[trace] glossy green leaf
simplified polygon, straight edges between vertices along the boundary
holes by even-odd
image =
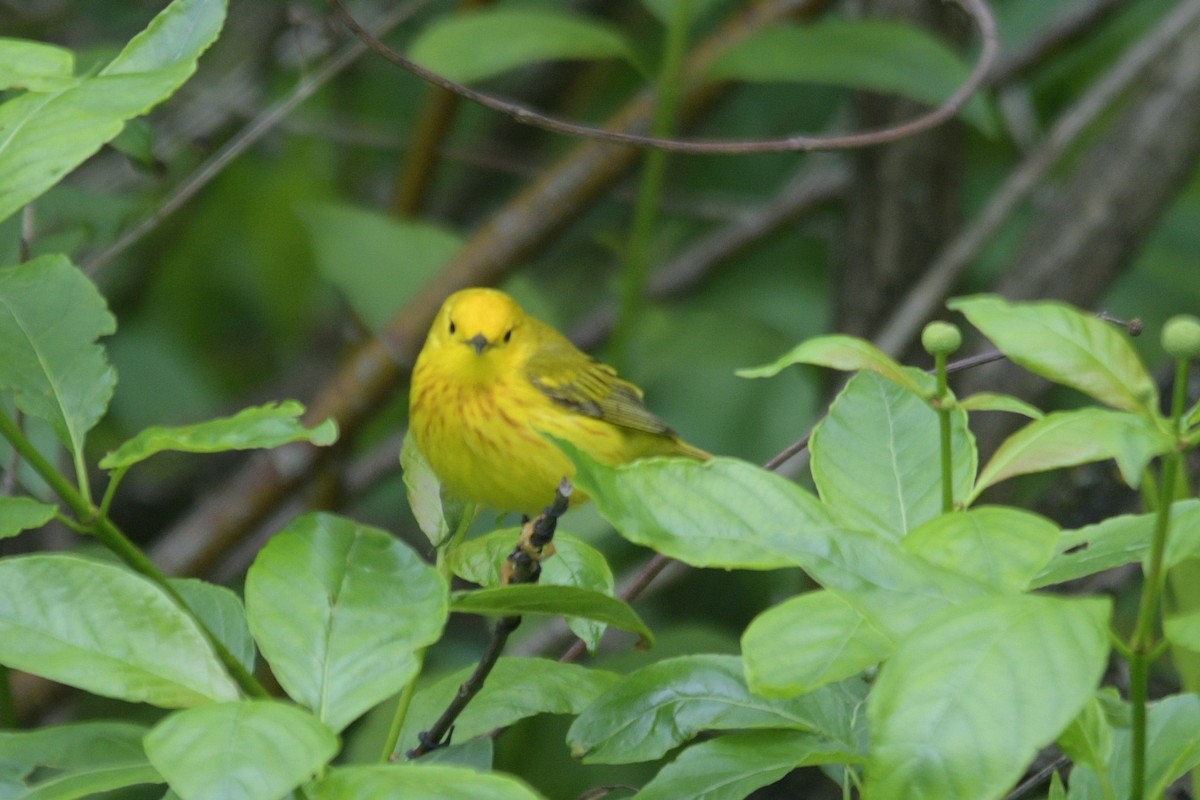
[[[93,721],[73,723],[31,730],[0,730],[0,772],[11,772],[24,775],[39,767],[70,771],[88,770],[104,767],[148,764],[141,741],[149,728],[142,725],[126,722]]]
[[[245,409],[232,416],[184,426],[147,428],[104,457],[99,464],[103,469],[116,469],[130,466],[162,451],[178,451],[196,453],[211,453],[227,451],[278,447],[291,442],[306,441],[319,446],[328,446],[337,440],[337,426],[333,419],[328,419],[313,428],[306,428],[299,418],[304,412],[304,405],[290,400]]]
[[[1200,766],[1200,709],[1200,697],[1190,693],[1167,697],[1149,706],[1147,717],[1146,767],[1146,798],[1164,797],[1169,786],[1189,772]],[[1129,729],[1116,731],[1113,756],[1109,763],[1113,785],[1123,789],[1131,784],[1130,770],[1132,743]]]
[[[13,38],[0,37],[0,89],[26,89],[40,92],[51,91],[63,88],[74,82],[74,55],[70,50],[50,44]]]
[[[1060,302],[1010,303],[994,294],[951,299],[947,306],[962,313],[1010,359],[1024,368],[1058,383],[1073,387],[1114,408],[1145,415],[1158,408],[1157,387],[1128,340],[1114,325]]]
[[[445,228],[423,221],[399,220],[380,213],[340,204],[321,203],[304,205],[298,212],[313,246],[318,270],[322,276],[341,291],[358,317],[375,332],[387,329],[390,322],[442,267],[462,245],[462,238]]]
[[[554,536],[554,555],[542,562],[540,585],[575,586],[613,595],[614,579],[607,561],[601,553],[581,539],[559,529]],[[448,553],[447,562],[454,574],[466,580],[488,587],[499,586],[501,567],[514,548],[520,533],[519,527],[500,530],[466,541]],[[606,627],[604,623],[584,618],[568,617],[567,621],[572,631],[584,641],[590,652],[594,652]]]
[[[991,392],[980,392],[959,400],[958,407],[968,411],[998,411],[1018,414],[1034,420],[1044,417],[1044,413],[1034,406],[1013,396]]]
[[[235,703],[218,704],[177,712],[163,719],[146,735],[145,746],[149,759],[183,800],[277,800],[318,773],[338,753],[338,736],[305,710],[274,700],[248,700]]]
[[[606,58],[621,58],[634,63],[634,54],[621,32],[602,22],[548,7],[493,9],[441,17],[418,36],[409,49],[408,56],[424,67],[460,83],[474,83],[526,65],[557,60],[588,60]],[[490,46],[480,47],[479,42],[488,42]]]
[[[836,763],[855,763],[862,759],[856,752],[812,734],[785,730],[725,734],[715,739],[688,747],[638,792],[637,800],[742,800],[758,788],[774,783],[792,770],[800,767]]]
[[[867,797],[942,797],[1003,798],[1040,749],[1060,734],[1092,696],[1107,664],[1110,602],[1107,598],[1065,599],[1050,596],[1022,595],[991,598],[938,613],[902,642],[883,667],[867,703],[871,753],[866,770]]]
[[[827,415],[814,429],[810,444],[813,477],[823,501],[857,525],[899,539],[918,526],[942,513],[941,465],[935,456],[940,431],[937,413],[918,396],[871,372],[855,374],[832,404]],[[969,491],[977,466],[975,442],[967,427],[967,414],[959,408],[950,411],[954,497],[961,500]]]
[[[332,514],[314,513],[295,518],[262,549],[247,575],[245,594],[250,629],[279,682],[292,698],[313,710],[321,721],[338,732],[372,706],[400,690],[420,669],[420,651],[440,637],[448,614],[447,589],[444,580],[409,547],[386,532]]]
[[[655,759],[704,730],[781,729],[811,732],[852,749],[854,744],[853,718],[866,688],[860,681],[850,681],[826,686],[804,696],[790,699],[767,699],[752,693],[744,681],[741,659],[732,656],[712,655],[690,655],[659,661],[625,676],[584,711],[571,726],[567,739],[576,757],[582,757],[585,763],[628,763]]]
[[[455,722],[454,742],[465,742],[537,714],[578,714],[619,680],[615,673],[540,658],[506,657],[500,658],[479,692]],[[429,728],[445,709],[474,670],[474,664],[445,676],[417,692],[408,711],[398,746],[401,754],[418,745],[418,732]]]
[[[170,579],[171,585],[185,601],[189,608],[215,637],[250,673],[254,672],[257,651],[247,623],[245,608],[239,596],[228,588],[196,579]]]
[[[420,529],[434,546],[440,546],[452,533],[452,524],[448,517],[463,513],[462,505],[444,496],[439,481],[413,436],[406,435],[401,448],[400,461],[409,505]]]
[[[145,784],[163,783],[163,779],[153,767],[145,765],[102,767],[79,772],[74,772],[52,778],[38,784],[27,793],[20,796],[21,800],[76,800],[80,798],[93,798],[114,790]]]
[[[968,576],[1001,591],[1012,592],[1023,591],[1054,556],[1060,532],[1057,526],[1041,516],[1012,507],[986,506],[965,511],[941,515],[913,530],[903,542],[904,549],[928,561]]]
[[[1171,439],[1141,417],[1126,412],[1095,408],[1052,413],[1023,427],[1004,441],[981,471],[969,499],[975,499],[984,489],[1012,477],[1114,458],[1126,483],[1136,487],[1146,466],[1153,457],[1167,451],[1172,445]]]
[[[772,363],[760,367],[737,370],[737,375],[747,378],[773,377],[787,367],[799,363],[820,366],[843,371],[871,371],[907,390],[923,397],[932,397],[936,390],[936,382],[934,378],[918,370],[903,366],[868,341],[847,335],[827,335],[812,338],[804,341]]]
[[[195,622],[150,581],[120,568],[68,555],[46,554],[0,560],[0,663],[101,695],[172,708],[236,699],[239,692]]]
[[[696,566],[761,569],[800,566],[824,587],[837,592],[876,627],[898,638],[943,605],[991,593],[989,588],[904,552],[895,541],[881,534],[852,528],[809,492],[775,474],[734,459],[716,458],[702,463],[688,459],[646,459],[614,467],[598,463],[565,441],[557,443],[577,465],[575,483],[593,499],[599,510],[625,538]]]
[[[767,82],[787,81],[829,85],[895,94],[938,107],[966,81],[971,69],[943,42],[915,26],[893,21],[860,19],[856,20],[829,20],[817,24],[770,27],[728,48],[714,62],[708,71],[711,78]],[[961,116],[989,135],[996,129],[991,113],[981,96],[976,96],[962,108]]]
[[[54,517],[56,507],[27,497],[0,496],[0,539],[12,537],[26,530],[41,527]]]
[[[627,603],[602,592],[573,586],[558,586],[527,584],[457,593],[453,596],[451,611],[502,616],[530,614],[558,615],[596,620],[639,635],[646,644],[653,642],[653,634],[632,608]]]
[[[788,697],[803,694],[816,688],[854,675],[886,658],[892,651],[892,642],[889,636],[873,627],[856,608],[834,593],[823,589],[798,595],[758,615],[746,629],[742,637],[742,648],[747,682],[754,693],[769,697]]]
[[[1062,532],[1053,558],[1033,581],[1032,588],[1048,586],[1083,577],[1140,560],[1146,552],[1152,538],[1156,522],[1156,514],[1114,516],[1096,524]],[[1189,499],[1175,502],[1171,509],[1171,535],[1163,562],[1170,567],[1195,552],[1200,536],[1200,500]]]
[[[1105,709],[1106,705],[1100,698],[1102,694],[1110,693],[1116,697],[1116,691],[1110,687],[1102,690],[1092,697],[1076,717],[1058,738],[1057,743],[1062,751],[1076,764],[1086,764],[1096,770],[1106,770],[1112,754],[1113,746],[1113,727],[1109,720]]]
[[[421,765],[441,765],[465,767],[480,771],[490,771],[494,765],[494,740],[487,736],[482,736],[460,744],[451,744],[426,753],[420,759]]]
[[[420,798],[424,800],[541,800],[542,796],[516,777],[497,772],[480,772],[462,767],[441,765],[418,764],[361,766],[336,768],[312,787],[309,796],[314,800],[390,800],[400,798]]]
[[[121,131],[125,121],[144,113],[174,93],[194,72],[198,58],[216,38],[225,18],[225,0],[174,0],[106,66],[94,75],[45,92],[27,92],[0,104],[0,221],[39,196]]]
[[[94,284],[63,256],[52,254],[0,271],[0,389],[14,391],[18,407],[24,412],[48,421],[61,442],[74,454],[82,453],[85,436],[105,412],[117,378],[96,338],[115,332],[115,321]],[[3,143],[0,139],[0,176],[3,176]],[[0,205],[2,203],[4,177],[0,177]],[[0,132],[4,108],[0,106]]]

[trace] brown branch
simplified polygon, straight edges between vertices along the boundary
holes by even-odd
[[[688,140],[650,136],[639,133],[582,125],[536,111],[526,106],[465,86],[419,65],[397,52],[362,27],[339,0],[328,0],[346,26],[383,58],[427,82],[510,117],[518,122],[559,134],[645,148],[692,154],[741,154],[846,149],[860,148],[900,140],[937,126],[952,118],[984,82],[997,57],[999,49],[994,19],[984,0],[955,0],[977,25],[982,43],[979,58],[967,79],[943,104],[931,112],[904,123],[869,132],[829,137],[796,136],[783,138],[734,141]]]

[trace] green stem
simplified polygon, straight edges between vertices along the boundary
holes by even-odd
[[[947,354],[940,353],[935,356],[935,361],[938,391],[937,413],[938,413],[940,437],[940,452],[942,472],[942,511],[947,514],[954,509],[952,467],[952,452],[950,410],[947,406],[949,395],[947,379]]]
[[[39,474],[95,537],[111,550],[126,564],[155,583],[183,610],[191,617],[205,636],[233,678],[247,695],[254,697],[268,697],[267,691],[197,616],[170,583],[166,575],[109,520],[42,455],[7,414],[0,413],[0,433],[12,446]]]
[[[1144,576],[1138,615],[1130,643],[1130,701],[1132,709],[1132,759],[1130,800],[1143,800],[1145,789],[1146,749],[1146,706],[1148,698],[1149,665],[1163,650],[1155,645],[1154,632],[1165,579],[1163,563],[1170,525],[1171,510],[1177,478],[1181,469],[1182,453],[1177,448],[1163,456],[1154,534],[1147,568]],[[1177,438],[1183,429],[1188,360],[1177,358],[1172,405],[1172,426]]]
[[[623,282],[618,317],[612,340],[615,361],[623,361],[629,339],[643,308],[644,290],[650,267],[649,249],[664,186],[668,159],[667,151],[652,150],[645,155],[623,267]],[[687,47],[690,13],[690,0],[675,0],[664,46],[663,59],[657,82],[658,100],[650,125],[651,135],[668,136],[674,130],[680,104],[682,67]]]
[[[412,678],[404,687],[398,699],[397,706],[387,738],[380,759],[381,763],[390,763],[396,753],[401,733],[415,692],[415,688],[422,670],[425,650],[420,650],[417,656],[418,669]]]

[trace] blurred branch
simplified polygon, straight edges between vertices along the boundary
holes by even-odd
[[[82,268],[86,274],[93,275],[126,250],[140,241],[208,184],[235,159],[270,131],[299,105],[361,55],[367,48],[360,40],[352,40],[308,77],[300,80],[290,93],[257,116],[200,165],[191,175],[170,192],[151,214],[126,231],[112,244],[83,261]],[[395,27],[427,4],[430,0],[410,0],[380,21],[377,26],[381,33]]]
[[[1041,144],[1010,175],[971,224],[955,236],[899,305],[875,340],[876,345],[891,355],[898,355],[915,338],[921,326],[939,307],[957,279],[991,240],[1010,220],[1013,214],[1062,156],[1074,146],[1085,131],[1154,64],[1185,35],[1200,16],[1200,1],[1188,0],[1174,8],[1151,33],[1123,55],[1122,59],[1060,117]]]
[[[987,76],[986,85],[993,87],[1021,79],[1033,68],[1048,58],[1077,42],[1090,33],[1095,27],[1108,19],[1117,11],[1130,4],[1128,0],[1091,0],[1091,2],[1073,6],[1065,12],[1033,40],[1017,51],[1002,57]]]
[[[309,419],[334,418],[343,432],[343,441],[351,440],[361,424],[390,396],[411,366],[437,308],[448,294],[464,286],[496,284],[529,253],[568,225],[629,168],[639,153],[635,148],[605,142],[585,141],[564,156],[539,179],[526,187],[482,225],[438,275],[398,313],[389,329],[351,355],[310,405]],[[159,540],[151,553],[165,571],[189,574],[201,574],[311,476],[315,468],[330,455],[329,449],[300,444],[253,456],[223,485],[214,490]],[[729,45],[789,15],[822,7],[824,0],[761,0],[744,13],[737,15],[696,47],[688,57],[686,72],[699,72]],[[653,110],[654,92],[642,91],[610,120],[612,130],[645,130]],[[690,120],[719,95],[715,86],[689,87],[683,99],[683,116]]]
[[[761,139],[736,141],[685,140],[652,136],[633,131],[582,125],[538,112],[528,107],[463,85],[425,68],[406,58],[363,28],[339,0],[328,0],[347,27],[385,59],[427,82],[523,123],[559,134],[673,152],[697,154],[741,154],[860,148],[900,140],[937,126],[952,118],[983,83],[999,52],[995,23],[985,0],[956,0],[957,4],[971,17],[979,31],[982,43],[978,60],[968,78],[940,107],[908,122],[878,130],[847,135],[826,137],[796,136],[779,139]],[[689,69],[684,72],[694,77],[699,71]]]

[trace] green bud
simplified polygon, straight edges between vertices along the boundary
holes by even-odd
[[[956,351],[962,345],[962,337],[958,327],[948,322],[935,321],[926,325],[922,333],[921,339],[924,349],[932,355],[948,355]]]
[[[1168,320],[1162,330],[1162,344],[1167,353],[1177,359],[1193,359],[1200,358],[1200,320],[1191,315],[1178,315]]]

